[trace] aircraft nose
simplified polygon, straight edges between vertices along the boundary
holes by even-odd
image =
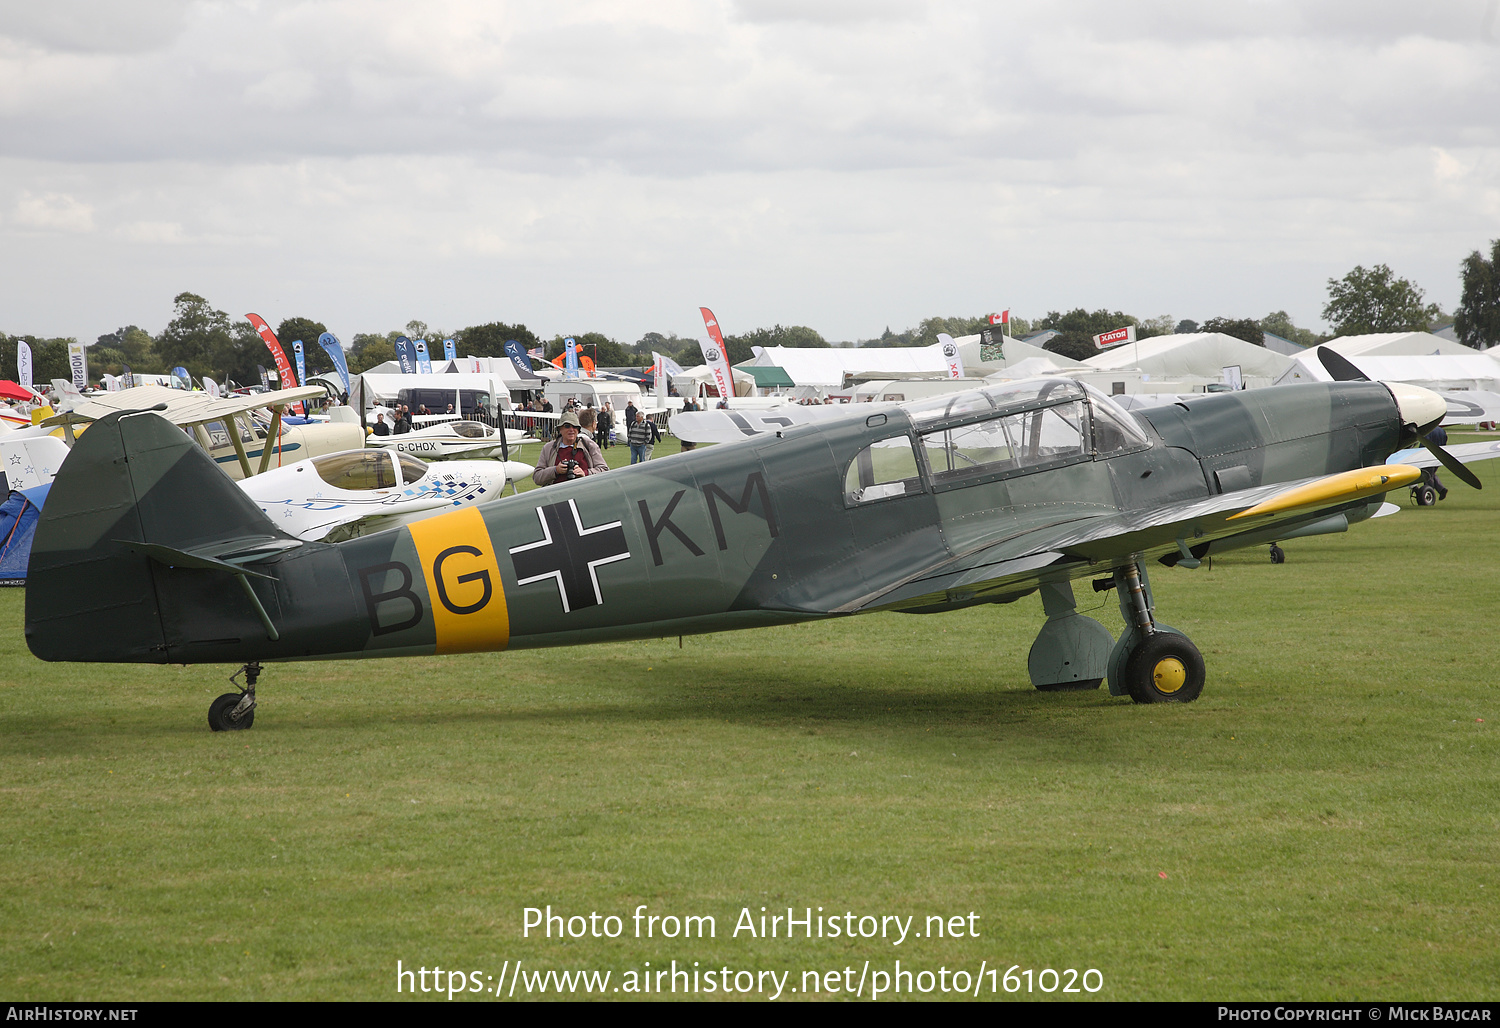
[[[1415,426],[1418,433],[1423,434],[1441,421],[1447,410],[1446,403],[1438,393],[1422,387],[1400,382],[1386,382],[1385,384],[1394,397],[1404,424]]]

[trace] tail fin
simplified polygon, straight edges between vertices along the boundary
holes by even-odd
[[[32,653],[44,660],[143,662],[173,661],[175,625],[186,615],[167,593],[171,575],[161,554],[193,561],[221,562],[227,556],[295,547],[299,542],[277,529],[242,491],[178,428],[150,411],[107,415],[84,431],[55,478],[34,537],[27,581],[25,633]],[[226,583],[239,611],[256,620],[239,589]]]

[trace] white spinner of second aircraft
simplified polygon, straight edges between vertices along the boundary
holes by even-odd
[[[534,469],[528,464],[493,460],[445,461],[431,466],[411,456],[376,447],[322,455],[258,475],[237,483],[272,521],[285,531],[304,540],[339,541],[406,524],[461,507],[481,505],[499,498],[506,485],[529,477]]]

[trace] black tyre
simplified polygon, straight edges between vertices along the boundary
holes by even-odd
[[[1157,632],[1145,638],[1126,661],[1126,687],[1132,698],[1139,703],[1190,702],[1198,698],[1204,685],[1206,673],[1202,655],[1187,637],[1173,633]]]
[[[1436,500],[1436,492],[1429,486],[1423,485],[1414,488],[1413,493],[1416,503],[1420,506],[1431,506],[1435,504]]]
[[[240,702],[242,693],[228,693],[220,696],[211,704],[208,714],[208,720],[211,730],[216,732],[244,730],[252,726],[254,719],[254,709],[249,710],[236,721],[229,718],[229,713]]]
[[[1270,548],[1270,561],[1274,564],[1283,564],[1285,561],[1285,552],[1277,544],[1272,544]]]

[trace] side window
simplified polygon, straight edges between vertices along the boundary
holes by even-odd
[[[1087,456],[1087,424],[1083,402],[1076,401],[927,433],[920,438],[936,483],[941,485],[978,477],[1019,470]]]
[[[1135,451],[1151,445],[1138,426],[1130,419],[1129,415],[1111,402],[1096,402],[1093,407],[1094,452],[1100,457],[1108,457],[1116,454]]]
[[[846,504],[855,505],[887,498],[922,492],[919,468],[910,440],[903,435],[879,441],[861,451],[849,466],[846,476],[844,493]]]
[[[400,465],[404,484],[409,485],[421,479],[426,473],[428,469],[427,465],[420,461],[402,453],[397,459]]]

